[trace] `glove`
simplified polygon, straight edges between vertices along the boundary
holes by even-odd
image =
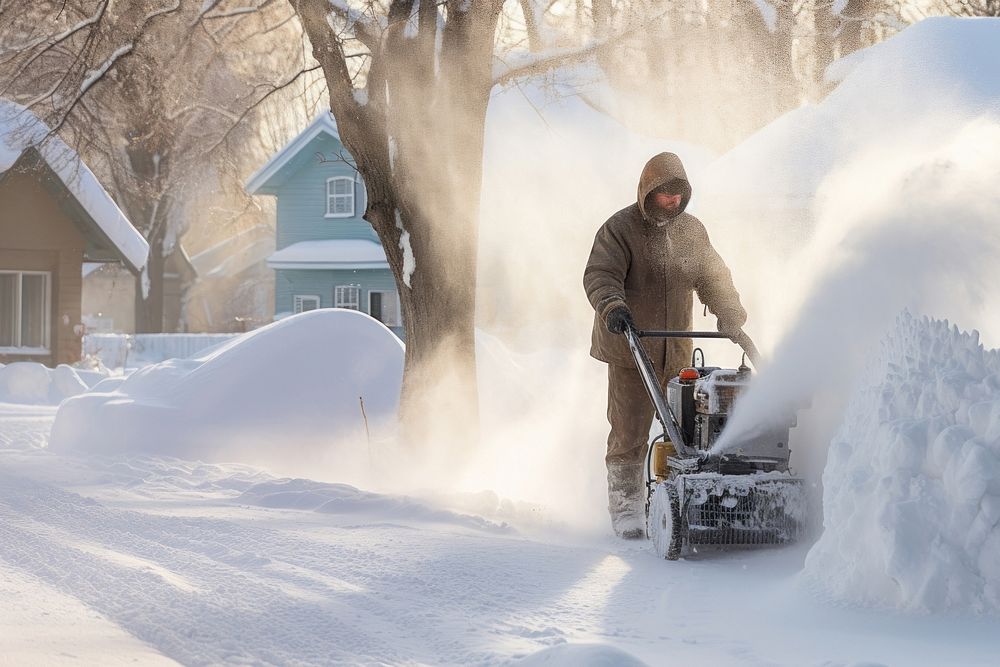
[[[617,306],[608,313],[606,320],[607,329],[614,334],[623,334],[627,327],[636,328],[636,325],[628,308],[624,306]]]

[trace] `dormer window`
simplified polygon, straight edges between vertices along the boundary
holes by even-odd
[[[355,213],[354,178],[349,176],[338,176],[327,179],[326,183],[327,191],[327,209],[325,217],[332,218],[353,217]]]

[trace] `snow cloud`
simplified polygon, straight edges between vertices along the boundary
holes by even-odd
[[[949,318],[968,328],[981,327],[987,340],[997,341],[1000,331],[997,315],[998,298],[992,287],[997,277],[996,259],[1000,254],[1000,199],[993,185],[1000,166],[1000,122],[985,116],[942,136],[936,148],[898,146],[878,147],[836,170],[823,182],[817,198],[816,231],[811,241],[793,258],[787,270],[796,279],[780,286],[795,313],[751,391],[742,399],[717,450],[724,451],[753,430],[811,405],[805,414],[811,442],[800,441],[798,448],[815,478],[825,459],[825,446],[857,381],[872,370],[865,367],[866,359],[902,309]]]

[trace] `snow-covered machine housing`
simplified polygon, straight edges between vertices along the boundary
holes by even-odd
[[[652,441],[647,460],[647,529],[658,555],[673,560],[697,546],[755,546],[791,542],[797,538],[805,517],[805,501],[801,480],[790,474],[789,432],[793,422],[762,429],[727,446],[724,452],[715,452],[715,446],[726,425],[734,404],[751,380],[752,371],[744,365],[734,370],[702,365],[689,367],[667,382],[666,396],[661,392],[651,363],[639,341],[643,337],[726,338],[717,332],[645,332],[628,329],[626,335],[637,366],[664,432]]]

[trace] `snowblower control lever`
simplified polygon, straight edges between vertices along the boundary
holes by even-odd
[[[742,330],[733,336],[717,331],[651,331],[635,330],[635,335],[639,338],[691,338],[724,339],[731,340],[745,351],[753,364],[757,366],[760,357],[757,348],[750,338]]]

